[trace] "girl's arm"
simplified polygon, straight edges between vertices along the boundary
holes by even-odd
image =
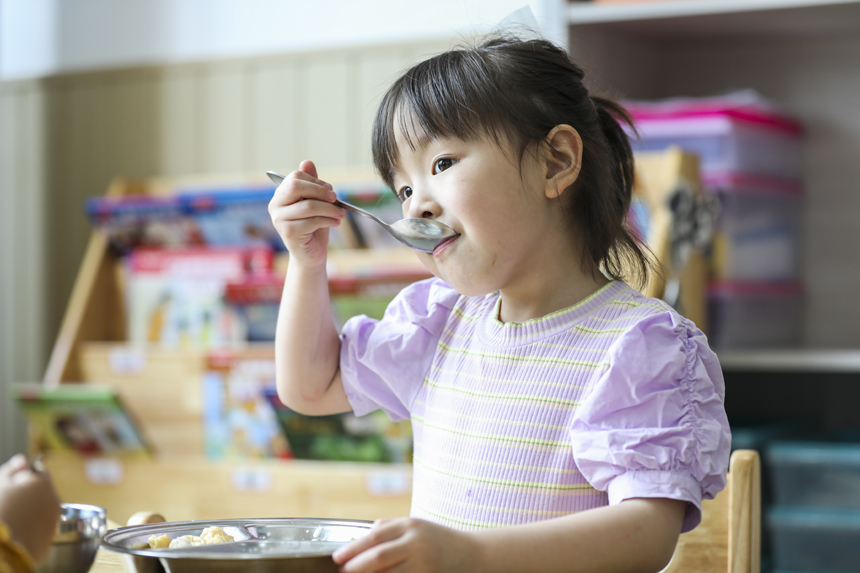
[[[487,529],[474,532],[460,532],[422,520],[406,518],[379,521],[369,535],[334,553],[335,562],[344,564],[342,571],[352,573],[384,571],[397,567],[397,571],[469,571],[475,573],[539,571],[543,573],[561,572],[568,573],[602,572],[655,573],[664,568],[671,559],[682,525],[686,502],[668,499],[638,498],[624,501],[619,504],[525,525]]]
[[[639,498],[553,520],[544,521],[514,528],[502,528],[475,534],[487,569],[480,568],[475,571],[572,571],[655,572],[662,570],[670,561],[680,533],[687,502],[657,498]]]
[[[326,265],[329,228],[340,225],[345,212],[332,204],[336,196],[331,186],[318,178],[314,164],[305,160],[298,171],[291,173],[277,189],[269,205],[269,211],[274,225],[289,251],[289,264],[277,323],[275,344],[276,382],[279,397],[288,407],[303,414],[318,415],[339,413],[352,410],[340,381],[339,368],[340,341],[330,309]]]

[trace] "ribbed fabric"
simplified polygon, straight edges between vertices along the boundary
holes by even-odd
[[[414,487],[412,515],[463,530],[518,524],[556,517],[609,504],[606,493],[594,490],[578,471],[571,453],[570,419],[609,366],[607,351],[620,335],[645,316],[667,311],[666,305],[644,298],[621,282],[610,283],[581,303],[539,319],[521,323],[498,322],[498,295],[476,298],[460,297],[449,316],[430,369],[411,407],[414,436]]]

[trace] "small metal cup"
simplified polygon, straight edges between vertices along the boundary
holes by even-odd
[[[102,537],[106,531],[106,509],[97,506],[84,504],[61,504],[61,513],[51,547],[46,558],[37,568],[38,573],[87,573],[92,566]]]

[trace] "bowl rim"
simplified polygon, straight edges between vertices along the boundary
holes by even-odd
[[[110,530],[102,537],[100,546],[105,549],[134,556],[170,559],[222,560],[271,559],[277,560],[328,557],[332,554],[332,550],[324,550],[317,553],[304,553],[293,556],[278,554],[250,554],[208,552],[202,547],[186,549],[175,549],[168,552],[163,549],[135,549],[119,545],[118,542],[135,536],[193,529],[204,529],[211,526],[248,528],[252,526],[279,525],[293,525],[306,527],[333,526],[355,527],[370,531],[374,521],[352,519],[299,517],[301,518],[238,518],[214,520],[195,520],[176,522],[166,522],[122,527]]]

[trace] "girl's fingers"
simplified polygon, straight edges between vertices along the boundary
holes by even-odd
[[[286,177],[284,182],[291,180],[289,179],[301,180],[320,185],[326,187],[331,188],[331,185],[318,177],[317,178],[315,168],[311,174],[300,169],[293,172]]]
[[[308,160],[303,160],[299,167],[299,171],[310,175],[313,177],[318,177],[317,171],[315,165],[312,161]]]
[[[345,573],[367,573],[388,572],[406,562],[409,556],[406,549],[403,545],[395,540],[377,545],[361,553],[343,565],[342,570]]]
[[[397,525],[396,520],[377,520],[369,533],[334,552],[333,556],[335,563],[342,565],[359,555],[367,552],[380,545],[391,541],[400,537],[403,533],[403,528]],[[354,570],[359,571],[362,569],[352,569],[352,564],[348,570]]]
[[[283,231],[285,239],[292,241],[302,241],[310,236],[317,230],[324,228],[330,228],[340,226],[340,220],[324,217],[306,219],[292,224]]]
[[[273,223],[278,227],[282,224],[291,224],[313,218],[327,218],[339,221],[345,218],[345,211],[329,203],[319,201],[309,200],[284,206],[278,206],[271,209],[270,214]]]
[[[270,206],[286,205],[298,202],[307,199],[314,199],[326,202],[331,203],[337,198],[336,194],[328,184],[322,185],[318,183],[298,178],[292,179],[285,179],[283,183],[278,187],[270,202]]]
[[[0,473],[10,475],[28,467],[27,459],[22,453],[16,454],[0,466]]]

